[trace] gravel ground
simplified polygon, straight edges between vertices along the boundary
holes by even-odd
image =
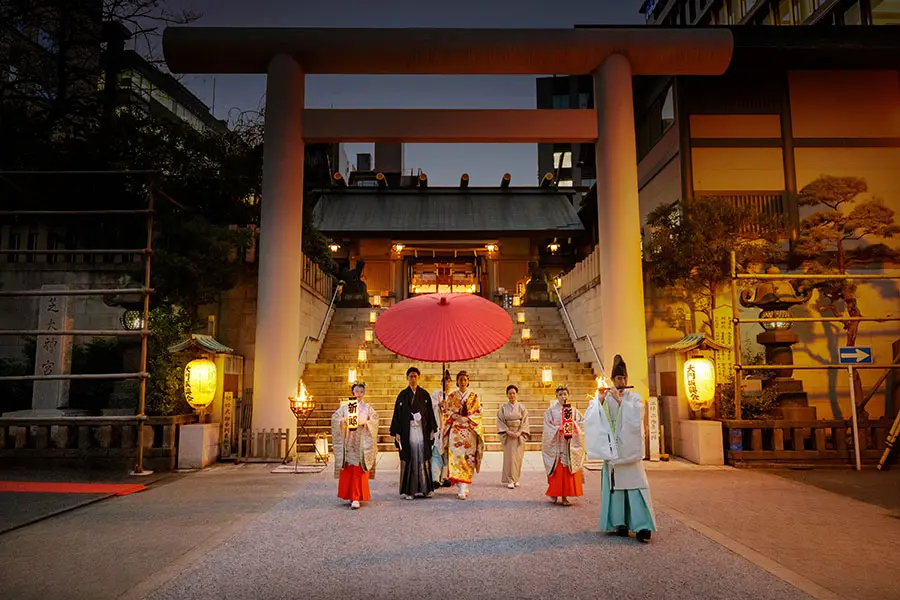
[[[658,510],[660,532],[649,545],[597,533],[600,473],[587,473],[586,494],[573,508],[554,507],[544,495],[547,479],[533,466],[523,476],[522,487],[511,491],[500,485],[498,472],[483,472],[476,478],[469,501],[457,501],[452,489],[442,489],[431,499],[404,501],[398,497],[396,467],[388,460],[379,465],[377,479],[372,482],[372,500],[359,511],[351,511],[335,497],[336,484],[329,470],[316,475],[298,475],[302,483],[295,493],[276,505],[151,595],[152,600],[276,598],[506,598],[720,598],[789,599],[809,596]]]

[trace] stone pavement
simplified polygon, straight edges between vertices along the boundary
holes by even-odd
[[[272,465],[222,466],[155,484],[146,492],[104,501],[0,536],[0,598],[150,598],[154,600],[220,598],[597,598],[897,598],[900,591],[891,563],[900,555],[900,521],[883,508],[770,474],[660,462],[648,467],[660,531],[649,546],[597,533],[599,472],[586,473],[586,496],[570,509],[551,505],[543,495],[546,484],[538,455],[529,453],[521,489],[509,490],[499,484],[499,455],[489,454],[483,471],[475,480],[470,501],[456,501],[452,489],[443,489],[431,500],[401,501],[397,494],[396,454],[382,454],[372,487],[373,501],[353,512],[337,501],[331,467],[318,474],[271,474]]]

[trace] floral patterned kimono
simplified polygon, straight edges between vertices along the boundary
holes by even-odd
[[[452,392],[441,402],[442,428],[442,453],[448,460],[449,480],[454,484],[463,483],[468,484],[472,482],[474,473],[479,472],[484,451],[484,435],[481,406],[479,398],[470,388],[464,394],[457,390]],[[462,415],[464,419],[454,421],[453,417]]]

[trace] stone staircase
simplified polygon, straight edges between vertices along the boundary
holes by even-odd
[[[515,322],[517,312],[524,311],[527,317],[524,324],[515,323],[513,334],[507,344],[492,354],[473,361],[449,364],[451,375],[464,368],[470,375],[470,387],[481,397],[484,417],[486,450],[491,451],[501,450],[496,430],[496,413],[505,400],[505,387],[512,382],[519,388],[519,399],[528,409],[532,438],[527,450],[540,450],[543,413],[555,397],[556,382],[568,382],[571,401],[583,411],[596,388],[591,365],[580,363],[558,311],[554,308],[516,308],[509,311]],[[379,451],[394,451],[389,429],[396,395],[407,386],[405,372],[409,366],[416,365],[422,373],[420,385],[430,393],[440,388],[441,364],[410,361],[387,350],[376,340],[367,344],[367,363],[361,367],[357,361],[359,348],[364,342],[370,310],[338,308],[334,315],[316,363],[307,366],[302,379],[317,405],[307,424],[310,433],[330,432],[330,416],[350,394],[348,370],[355,367],[367,386],[366,400],[379,414]],[[553,384],[548,387],[541,386],[541,370],[546,367],[552,368]],[[533,344],[540,347],[540,362],[530,362],[529,354]],[[523,343],[520,332],[526,327],[531,330],[532,341]],[[300,447],[301,451],[313,451],[310,443]]]

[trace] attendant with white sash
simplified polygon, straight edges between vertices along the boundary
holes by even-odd
[[[648,481],[643,466],[643,430],[644,401],[637,393],[627,387],[627,368],[621,356],[615,355],[612,373],[613,388],[600,388],[585,413],[588,458],[603,460],[600,530],[627,538],[632,531],[640,542],[648,543],[656,527]]]

